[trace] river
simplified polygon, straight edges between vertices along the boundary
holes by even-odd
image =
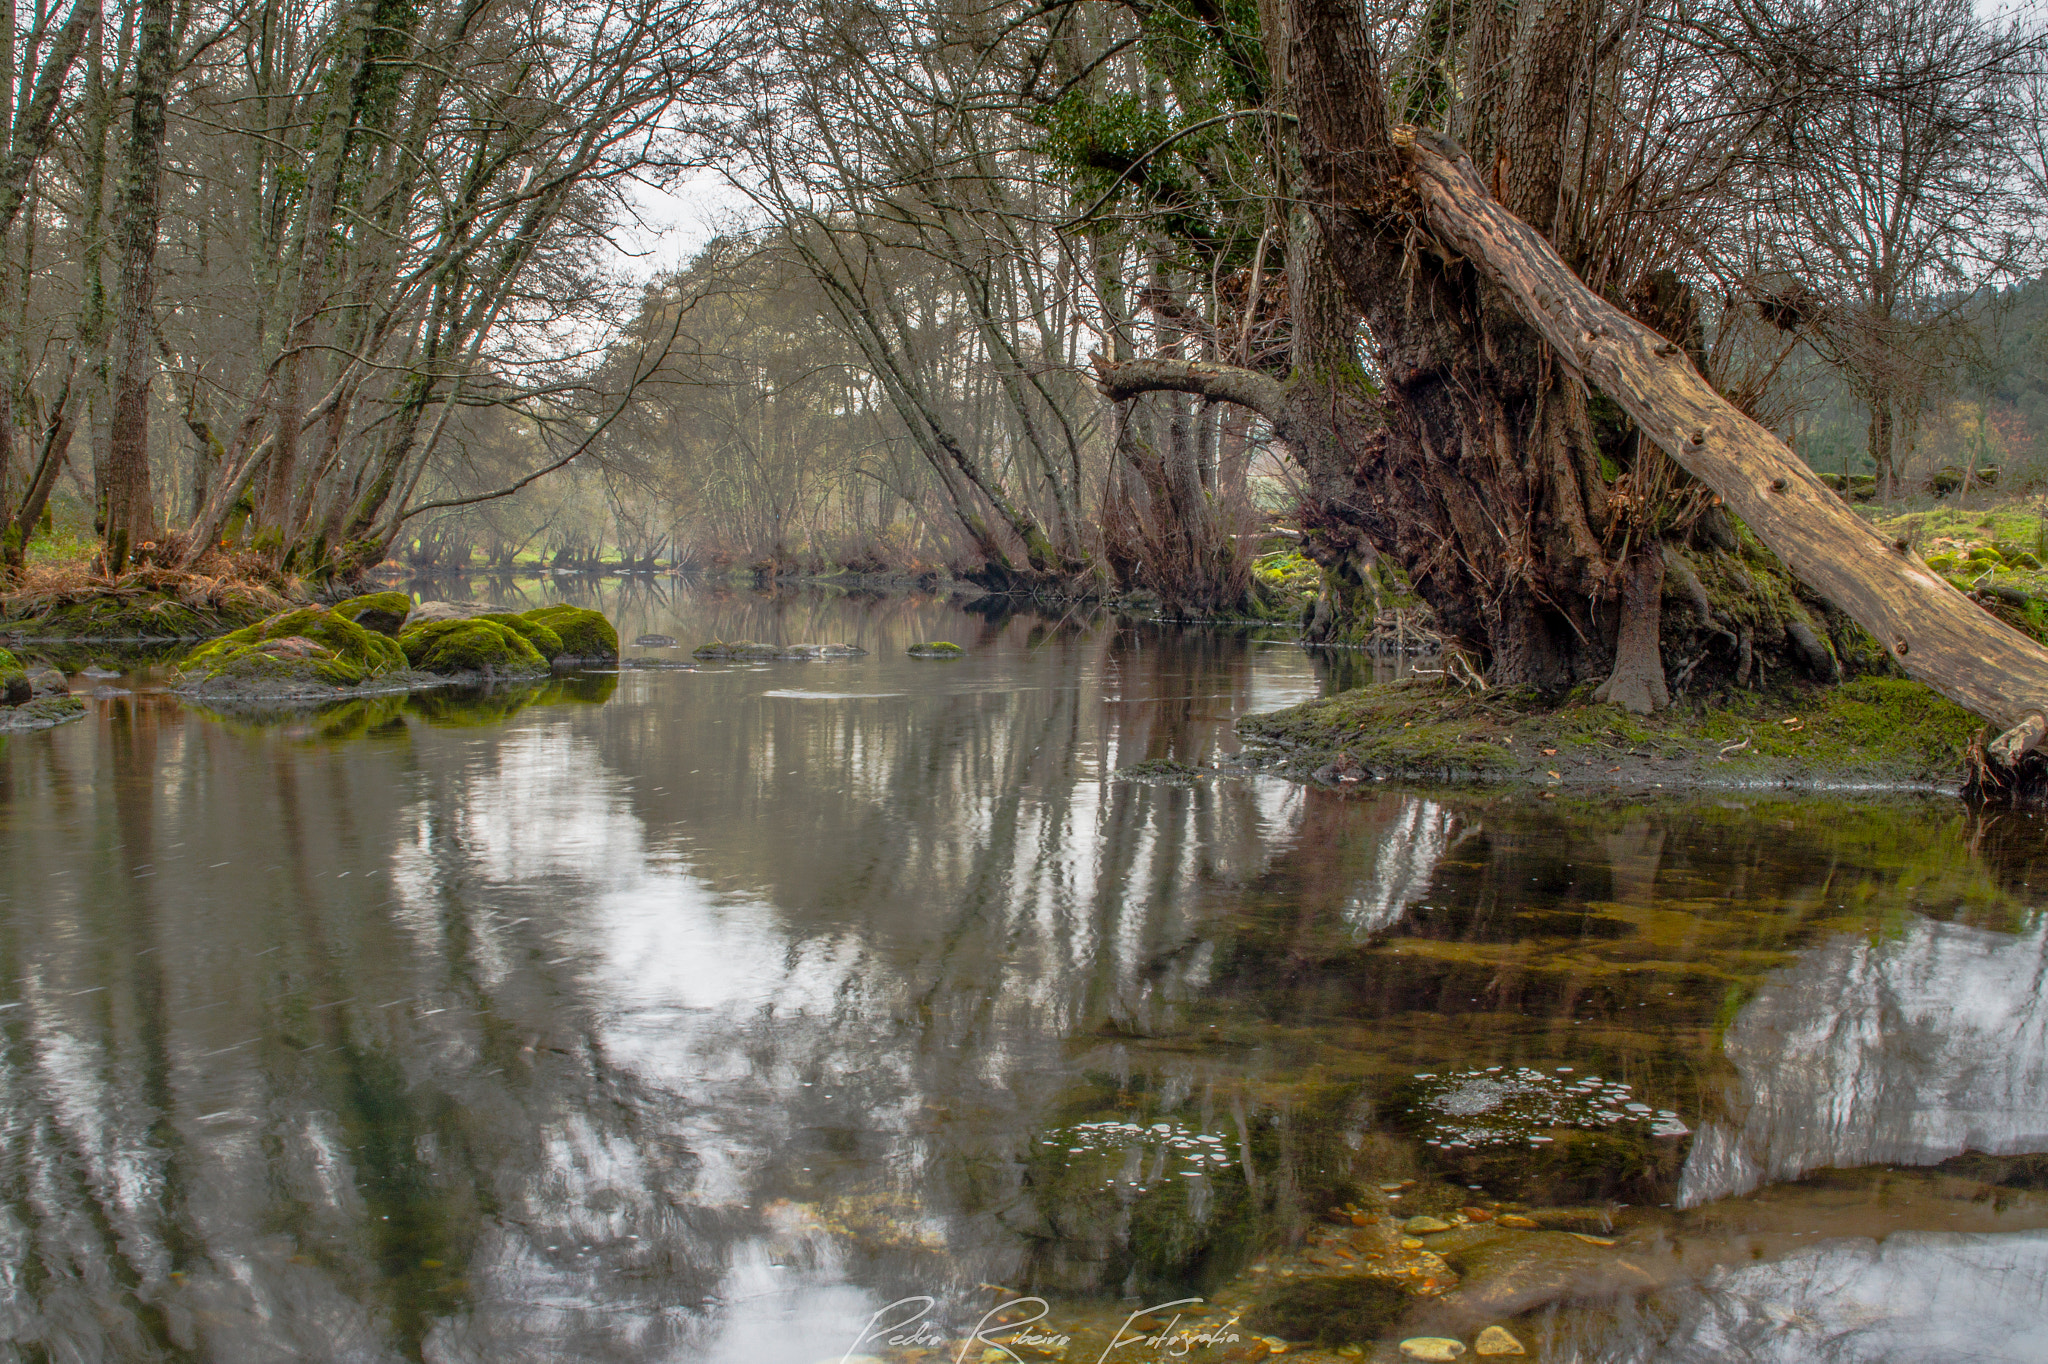
[[[152,666],[101,679],[84,721],[0,742],[0,1342],[18,1360],[664,1361],[799,1364],[836,1360],[1261,1358],[1400,1359],[1394,1340],[1506,1324],[1536,1357],[1557,1360],[2048,1360],[2048,867],[2039,819],[1938,800],[1304,789],[1242,764],[1232,721],[1359,680],[1356,656],[1312,656],[1281,637],[1094,619],[972,613],[940,599],[587,583],[565,591],[683,647],[627,649],[669,663],[706,638],[849,642],[855,660],[626,669],[489,695],[368,699],[322,713],[210,713],[163,694]],[[1372,1326],[1306,1343],[1274,1301],[1393,1268],[1409,1285]],[[1003,1346],[970,1337],[988,1312],[1023,1297],[1041,1320]],[[1383,1244],[1413,1212],[1452,1220],[1421,1252]],[[1111,775],[1155,758],[1205,767],[1163,783]],[[476,581],[476,595],[548,600],[551,586]],[[910,660],[906,645],[939,638],[967,647],[961,660]]]

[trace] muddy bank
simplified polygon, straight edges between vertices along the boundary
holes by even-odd
[[[1918,683],[1896,678],[1864,678],[1833,687],[1797,683],[1686,700],[1657,715],[1642,717],[1593,701],[1585,688],[1560,700],[1525,690],[1473,693],[1424,680],[1380,683],[1239,721],[1238,731],[1287,776],[1334,785],[1381,781],[1524,784],[1558,788],[1886,790],[1956,793],[1968,782],[1967,749],[1983,722]]]

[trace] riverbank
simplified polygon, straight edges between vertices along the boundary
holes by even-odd
[[[1334,785],[1391,780],[1482,784],[1513,783],[1560,788],[1879,790],[1960,793],[1968,783],[1968,749],[1983,722],[1922,685],[1902,678],[1863,678],[1833,687],[1791,682],[1759,692],[1733,690],[1702,698],[1685,698],[1663,713],[1643,718],[1591,699],[1587,688],[1559,700],[1524,689],[1478,693],[1420,680],[1376,684],[1239,721],[1238,731],[1287,776]]]

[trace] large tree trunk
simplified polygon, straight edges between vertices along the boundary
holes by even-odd
[[[4,246],[32,191],[35,169],[52,142],[65,89],[87,36],[97,30],[99,12],[98,0],[78,0],[42,55],[41,70],[21,73],[19,92],[27,103],[13,110],[4,161],[0,161],[0,246]],[[25,559],[26,547],[49,496],[69,442],[72,415],[69,380],[57,405],[55,430],[61,428],[63,442],[54,449],[46,440],[41,461],[30,464],[18,500],[10,504],[10,478],[16,443],[15,385],[27,368],[21,357],[12,308],[0,308],[0,386],[0,560],[10,570],[19,570]],[[6,63],[9,72],[18,72],[24,54],[16,51],[12,23],[7,28]]]
[[[171,64],[169,0],[142,0],[126,177],[118,236],[121,254],[121,291],[114,339],[116,364],[106,473],[104,542],[107,572],[120,573],[136,547],[151,538],[154,519],[148,447],[149,388],[153,367],[152,327],[166,97]]]
[[[1543,239],[1489,197],[1469,161],[1452,144],[1427,134],[1404,129],[1395,137],[1432,232],[1483,270],[1577,372],[1624,407],[1652,441],[1720,496],[1791,569],[1873,635],[1907,673],[1996,725],[2002,733],[1993,755],[2008,763],[2041,742],[2048,726],[2048,649],[1982,611],[1919,560],[1904,540],[1888,543],[1774,436],[1721,397],[1678,348],[1587,290]]]

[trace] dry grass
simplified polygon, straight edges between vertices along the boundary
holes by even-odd
[[[86,601],[151,599],[161,605],[180,604],[195,611],[231,616],[268,615],[305,598],[297,580],[282,578],[260,556],[215,553],[189,571],[146,563],[112,578],[99,571],[95,560],[29,564],[19,579],[9,583],[0,582],[0,617],[20,619]]]

